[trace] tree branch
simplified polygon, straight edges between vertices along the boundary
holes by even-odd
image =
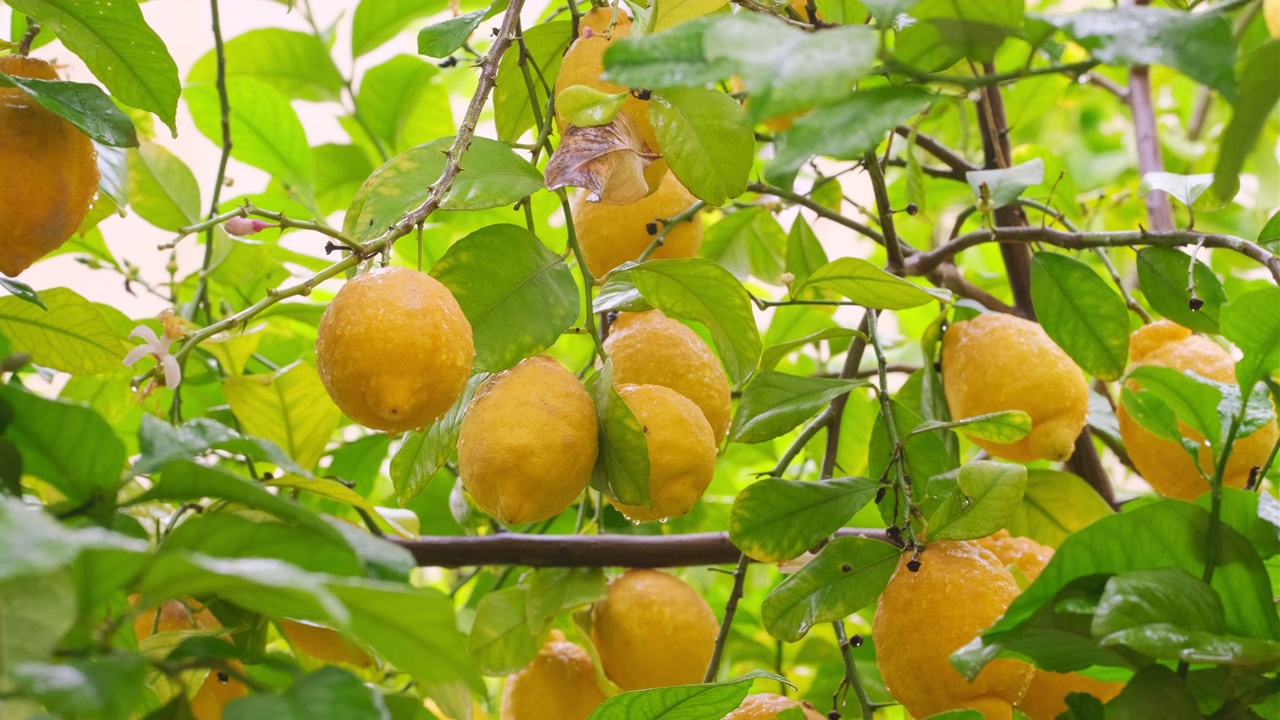
[[[963,174],[971,170],[982,169],[979,165],[972,163],[950,148],[932,136],[916,131],[916,145],[922,148],[949,167],[953,171],[960,174],[960,179],[963,180]],[[904,125],[895,128],[894,132],[903,137],[908,138],[912,135],[912,128]]]
[[[1158,136],[1154,109],[1152,104],[1149,71],[1148,66],[1133,66],[1130,71],[1130,85],[1127,100],[1132,114],[1140,175],[1162,171],[1164,167]],[[1144,197],[1150,228],[1156,231],[1170,231],[1176,228],[1171,201],[1164,191],[1153,190]],[[1144,6],[1149,4],[1149,0],[1127,0],[1124,4]]]

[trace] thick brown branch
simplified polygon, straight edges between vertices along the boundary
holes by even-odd
[[[1154,108],[1152,103],[1149,70],[1147,66],[1134,66],[1130,71],[1130,79],[1127,100],[1132,114],[1140,175],[1163,171],[1164,167],[1158,135]],[[1161,191],[1150,191],[1145,198],[1150,228],[1157,231],[1170,231],[1176,228],[1171,202],[1167,194]],[[1149,4],[1149,0],[1134,0],[1125,4],[1143,6]]]
[[[644,567],[650,568],[734,564],[742,554],[725,532],[651,536],[629,535],[538,535],[506,533],[475,537],[446,537],[426,536],[413,540],[394,540],[413,554],[419,566],[452,568],[487,565],[516,565],[534,567]],[[858,535],[887,541],[885,530],[845,528],[836,535]]]

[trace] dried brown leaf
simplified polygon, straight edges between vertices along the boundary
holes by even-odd
[[[637,202],[649,193],[643,170],[661,156],[653,153],[643,139],[635,122],[625,113],[620,112],[606,125],[594,127],[569,126],[559,146],[548,162],[544,174],[547,188],[552,190],[569,186],[582,188],[588,192],[588,201],[619,205]]]

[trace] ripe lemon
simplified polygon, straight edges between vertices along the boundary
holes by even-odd
[[[1105,682],[1076,673],[1057,673],[1037,670],[1025,695],[1018,704],[1018,708],[1032,720],[1053,720],[1068,710],[1066,697],[1073,693],[1082,693],[1091,695],[1105,703],[1118,696],[1126,684],[1119,682]]]
[[[632,690],[700,683],[710,661],[719,627],[714,613],[707,603],[693,588],[674,576],[653,570],[632,569],[610,582],[605,599],[592,607],[592,637],[606,675],[624,690]]]
[[[725,716],[722,720],[776,720],[778,714],[796,707],[802,707],[805,720],[827,720],[808,703],[802,703],[773,693],[760,693],[747,696],[740,706]]]
[[[622,8],[617,8],[616,13],[613,7],[606,6],[604,7],[593,7],[579,19],[579,32],[588,27],[597,35],[603,36],[607,33],[613,38],[627,37],[631,34],[632,22],[630,18]]]
[[[320,321],[316,346],[318,373],[332,400],[349,418],[370,428],[393,433],[421,428],[442,416],[456,401],[464,389],[475,356],[471,326],[449,290],[431,276],[403,267],[384,267],[362,274],[347,282],[330,303]]]
[[[990,720],[1011,718],[1013,704],[1021,698],[1032,678],[1032,667],[1017,660],[999,659],[987,665],[971,684],[948,662],[949,655],[970,641],[999,618],[1020,591],[1013,577],[992,553],[971,542],[940,541],[929,544],[919,558],[921,564],[915,573],[907,567],[912,555],[905,552],[879,600],[872,624],[878,664],[887,690],[915,717],[925,717],[952,709],[976,709]]]
[[[1271,37],[1276,39],[1280,39],[1280,0],[1264,0],[1263,5],[1263,12],[1265,24]]]
[[[1054,554],[1053,548],[1041,544],[1030,538],[1012,536],[1006,529],[1002,529],[992,535],[973,541],[993,554],[1006,566],[1016,565],[1029,580],[1033,581],[1037,578]]]
[[[1172,368],[1182,372],[1191,371],[1205,378],[1223,383],[1235,384],[1234,361],[1226,351],[1212,341],[1170,321],[1164,320],[1144,326],[1131,335],[1131,357],[1135,366],[1150,365]],[[1130,416],[1121,403],[1117,413],[1122,441],[1139,473],[1160,495],[1191,501],[1210,488],[1185,451],[1174,442],[1162,439],[1144,429]],[[1248,436],[1236,439],[1232,453],[1226,465],[1223,480],[1226,487],[1243,487],[1248,479],[1251,469],[1264,463],[1277,438],[1277,424],[1272,423]],[[1208,476],[1214,472],[1211,449],[1202,445],[1199,454],[1199,466]],[[1202,435],[1179,423],[1184,436],[1203,442]],[[1131,382],[1129,386],[1136,389],[1137,383]]]
[[[684,515],[704,493],[713,478],[716,456],[716,445],[711,428],[697,405],[672,389],[657,385],[623,385],[618,387],[619,394],[640,423],[645,433],[650,467],[650,508],[614,502],[615,507],[628,518],[637,522],[650,522]]]
[[[171,600],[161,603],[159,607],[142,611],[134,619],[134,628],[136,637],[139,643],[157,633],[204,630],[220,627],[220,624],[211,612],[193,599],[187,598],[183,600]],[[140,597],[132,594],[128,601],[136,607]],[[192,613],[192,607],[199,609]]]
[[[624,262],[637,260],[654,239],[647,226],[653,224],[658,232],[662,230],[662,221],[687,209],[696,202],[696,198],[669,172],[663,176],[656,192],[634,203],[623,205],[610,205],[588,202],[584,191],[576,194],[571,204],[574,226],[588,269],[594,277],[600,278]],[[703,236],[702,218],[696,216],[672,229],[650,257],[660,259],[695,257],[701,245]]]
[[[38,259],[54,251],[74,234],[86,217],[96,196],[99,179],[95,148],[90,138],[70,123],[48,111],[19,88],[0,87],[0,168],[5,168],[5,176],[0,181],[0,272],[12,277],[18,275]],[[45,80],[58,80],[54,67],[45,61],[19,55],[0,56],[0,71],[12,76]]]
[[[285,619],[280,622],[280,629],[286,638],[295,648],[312,657],[330,663],[341,663],[366,668],[374,666],[372,658],[358,645],[340,633],[332,629],[310,623]]]
[[[718,360],[704,341],[682,322],[666,317],[659,309],[638,313],[621,313],[610,327],[604,347],[613,362],[613,379],[616,384],[652,384],[670,388],[694,402],[701,410],[711,427],[717,446],[725,438],[731,419],[731,399],[729,383]]]
[[[590,657],[584,649],[568,641],[560,630],[552,630],[549,639],[532,662],[520,671],[507,677],[501,698],[499,720],[586,720],[606,698],[597,685],[595,673]]]
[[[1075,440],[1085,426],[1088,408],[1088,390],[1083,372],[1048,336],[1039,324],[1009,314],[992,313],[952,324],[944,334],[942,354],[942,375],[945,393],[953,419],[957,420],[990,413],[1015,410],[1026,412],[1032,420],[1032,433],[1014,443],[1002,444],[972,437],[973,442],[995,456],[1021,462],[1037,460],[1066,461],[1073,454]]]
[[[487,379],[467,408],[460,430],[458,443],[459,471],[464,486],[483,510],[508,524],[536,522],[553,517],[569,506],[588,484],[598,452],[597,418],[592,400],[574,375],[547,355],[525,359],[512,368]]]
[[[209,672],[189,704],[192,716],[196,720],[221,720],[224,708],[233,700],[248,695],[248,689],[244,683],[232,677],[227,673],[216,669]],[[227,664],[238,672],[243,673],[243,665],[237,660],[228,660]]]

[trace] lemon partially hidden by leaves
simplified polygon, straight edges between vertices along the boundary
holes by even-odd
[[[1019,462],[1038,460],[1066,461],[1073,454],[1075,441],[1085,425],[1088,411],[1088,387],[1083,373],[1067,354],[1052,341],[1039,324],[1009,314],[989,313],[950,325],[943,338],[941,364],[945,395],[953,418],[959,420],[989,413],[1019,410],[1028,414],[1033,424],[1030,434],[1014,443],[1003,444],[972,437],[973,442],[995,456]]]
[[[589,655],[584,649],[568,641],[560,630],[552,630],[549,639],[532,662],[520,671],[507,677],[501,699],[499,720],[586,720],[606,698],[597,685],[595,672]]]
[[[706,490],[713,477],[716,458],[716,444],[710,427],[698,406],[672,389],[657,385],[622,385],[617,388],[620,396],[642,426],[646,441],[650,468],[649,481],[650,507],[643,507],[614,501],[614,505],[627,518],[637,522],[651,522],[683,515],[689,511]]]
[[[606,675],[624,690],[632,690],[700,683],[710,661],[719,627],[714,612],[698,592],[681,580],[669,574],[652,570],[633,569],[610,581],[606,598],[592,607],[592,637]]]
[[[384,267],[359,275],[345,284],[326,309],[319,324],[316,348],[318,373],[331,399],[349,418],[369,428],[395,433],[424,427],[444,414],[462,395],[475,355],[471,326],[451,292],[437,280],[421,272],[401,267]]]
[[[220,623],[208,609],[193,599],[187,598],[183,600],[176,599],[163,602],[159,607],[142,611],[135,616],[133,624],[136,638],[140,642],[158,633],[204,630],[220,627]],[[136,594],[129,598],[130,603],[136,606],[140,599]]]
[[[952,709],[975,709],[990,720],[1011,718],[1013,704],[1022,697],[1032,677],[1032,667],[1020,661],[1005,659],[993,661],[970,683],[949,663],[949,656],[998,619],[1019,593],[1018,585],[1004,565],[992,553],[971,542],[942,541],[930,543],[919,557],[920,567],[914,572],[910,569],[911,553],[904,554],[879,600],[872,624],[878,664],[886,689],[913,715],[921,718]]]
[[[191,699],[189,705],[194,720],[221,720],[226,705],[232,701],[248,694],[248,689],[245,684],[223,671],[215,669],[209,671],[196,693]],[[238,660],[226,660],[228,667],[243,675],[243,666]]]
[[[1004,566],[1016,565],[1029,581],[1034,581],[1051,559],[1054,553],[1052,548],[1041,544],[1030,538],[1013,536],[1004,528],[991,535],[973,541],[996,556]]]
[[[70,123],[46,109],[18,87],[0,87],[0,167],[6,170],[0,181],[0,272],[12,277],[18,275],[40,258],[54,251],[73,235],[87,216],[96,195],[99,178],[95,148],[90,138]],[[0,71],[11,76],[44,80],[58,80],[54,66],[44,61],[19,55],[0,56]]]
[[[535,522],[553,517],[569,506],[588,484],[598,452],[597,419],[592,400],[575,376],[551,357],[539,356],[522,360],[517,366],[488,378],[469,405],[461,425],[458,442],[459,471],[463,485],[484,511],[508,524]]]
[[[286,619],[280,622],[280,629],[290,644],[307,655],[326,662],[348,664],[363,668],[373,667],[373,660],[360,646],[337,631],[326,627],[305,622]]]
[[[1165,496],[1191,501],[1210,489],[1200,472],[1212,476],[1214,469],[1212,451],[1203,445],[1203,436],[1179,422],[1182,433],[1200,444],[1198,470],[1188,454],[1176,443],[1158,437],[1140,426],[1121,403],[1117,411],[1121,437],[1132,461],[1139,473],[1156,491]],[[1234,361],[1228,352],[1207,338],[1192,334],[1191,330],[1164,319],[1140,328],[1131,335],[1131,357],[1135,365],[1151,365],[1171,368],[1184,373],[1190,371],[1212,381],[1235,385]],[[1223,484],[1229,487],[1244,487],[1253,467],[1263,465],[1277,439],[1277,425],[1274,421],[1249,435],[1236,440],[1224,471]],[[1128,381],[1131,390],[1140,387],[1136,381]]]
[[[624,205],[612,205],[588,202],[585,192],[576,193],[571,205],[575,230],[589,271],[597,280],[624,262],[637,260],[654,240],[654,235],[662,229],[662,221],[688,209],[698,200],[669,172],[663,176],[656,192],[636,202]],[[671,229],[650,257],[657,259],[686,258],[696,256],[702,243],[703,233],[701,218],[696,216]]]
[[[803,703],[772,693],[760,693],[747,696],[740,706],[725,716],[722,720],[775,720],[780,713],[798,707],[802,708],[804,720],[825,720],[825,718],[810,705]]]
[[[701,410],[711,427],[717,445],[725,438],[731,419],[731,396],[729,384],[718,360],[706,343],[686,325],[668,317],[659,310],[636,313],[621,313],[610,327],[604,348],[613,362],[613,377],[615,384],[653,384],[670,388],[694,402]]]

